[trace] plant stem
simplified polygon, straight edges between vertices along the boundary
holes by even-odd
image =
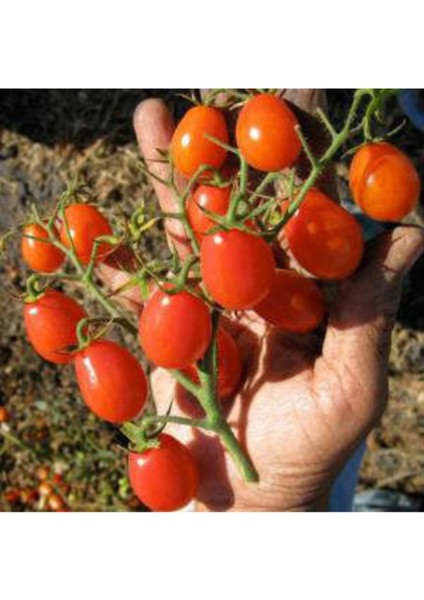
[[[311,161],[311,170],[307,178],[302,185],[294,200],[290,204],[284,216],[278,224],[272,229],[268,238],[271,239],[275,238],[283,227],[284,227],[300,206],[309,190],[313,187],[319,177],[329,164],[336,154],[349,138],[352,134],[352,124],[357,114],[358,109],[364,97],[371,94],[370,90],[360,89],[355,92],[354,98],[344,125],[342,129],[334,136],[330,145],[321,157],[317,158],[310,156],[308,151],[306,152]],[[304,147],[305,141],[300,131],[300,138]]]

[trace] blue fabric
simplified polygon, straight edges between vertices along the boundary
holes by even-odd
[[[348,512],[352,511],[353,505],[353,500],[359,476],[359,471],[366,448],[364,441],[356,450],[350,458],[339,475],[334,485],[330,496],[329,507],[329,512]]]
[[[418,130],[424,132],[424,95],[422,90],[401,90],[398,96],[398,102],[404,113]]]

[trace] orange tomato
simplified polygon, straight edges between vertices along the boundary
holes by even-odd
[[[227,154],[226,150],[206,137],[208,135],[217,139],[224,143],[228,143],[228,131],[223,113],[215,108],[204,106],[196,106],[188,110],[176,128],[171,143],[171,153],[176,169],[187,178],[192,177],[201,165],[208,165],[217,169],[221,167],[225,160]]]
[[[343,279],[351,275],[357,268],[362,258],[364,245],[361,227],[353,216],[317,189],[311,189],[307,194],[298,210],[283,229],[291,252],[300,265],[310,273],[322,279]]]
[[[314,330],[323,318],[325,307],[323,294],[313,280],[304,277],[293,271],[285,269],[279,269],[276,273],[270,293],[254,309],[257,314],[273,325],[290,332],[304,333]]]
[[[255,96],[245,104],[239,115],[236,126],[236,136],[237,146],[249,165],[261,171],[278,171],[292,165],[298,157],[301,149],[301,143],[295,129],[298,124],[297,119],[284,100],[270,94],[260,94]]]
[[[351,164],[349,178],[351,191],[354,199],[363,212],[375,220],[384,221],[398,221],[405,217],[412,210],[419,199],[421,186],[418,174],[411,160],[401,151],[388,142],[366,144],[357,151]]]
[[[24,227],[23,231],[23,235],[21,243],[21,250],[23,259],[30,269],[38,272],[51,273],[57,271],[63,263],[65,256],[61,250],[48,241],[48,233],[45,228],[38,224],[34,223]],[[45,238],[46,242],[38,241]],[[57,231],[54,227],[54,232],[58,235]]]

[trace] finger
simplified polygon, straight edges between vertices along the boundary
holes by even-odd
[[[163,180],[168,180],[170,175],[170,167],[168,163],[154,161],[163,160],[157,150],[168,150],[170,146],[175,127],[171,115],[163,101],[156,99],[149,99],[139,104],[135,111],[133,120],[134,128],[141,153],[151,173]],[[163,212],[178,212],[178,202],[174,192],[168,187],[152,177],[150,179]],[[188,247],[187,239],[182,223],[174,219],[168,219],[166,223],[169,245],[175,245],[181,254],[186,254]],[[186,182],[182,177],[175,173],[175,181],[177,188],[181,190]]]
[[[169,164],[155,161],[162,158],[157,150],[168,150],[174,130],[174,124],[171,116],[163,101],[155,99],[149,99],[139,104],[135,111],[133,120],[134,128],[140,150],[151,172],[162,180],[167,180],[170,174]],[[131,274],[137,267],[132,257],[128,255],[123,262],[120,251],[112,254],[106,262],[100,265],[97,270],[100,277],[109,289],[113,292],[125,291],[119,293],[114,297],[127,308],[137,313],[141,311],[143,303],[139,287],[135,286],[128,289],[124,288],[131,281]],[[174,247],[182,255],[188,252],[188,245],[184,230],[180,222],[169,219],[166,224],[169,247]],[[178,212],[178,205],[176,197],[169,188],[151,177],[151,181],[161,208],[165,212]],[[185,183],[177,176],[177,185],[181,186]]]
[[[138,314],[141,312],[143,303],[141,292],[139,287],[134,281],[134,285],[130,285],[131,281],[132,275],[137,269],[137,265],[135,257],[130,248],[122,246],[115,251],[103,262],[98,265],[96,271],[99,277],[110,291],[110,297],[117,301],[128,310]]]
[[[342,385],[348,385],[348,381],[362,390],[357,397],[362,400],[361,410],[365,420],[377,415],[385,403],[387,380],[387,367],[391,333],[401,297],[401,280],[424,250],[424,230],[414,227],[398,227],[390,233],[379,237],[369,248],[363,265],[356,275],[342,284],[338,300],[330,316],[329,325],[323,348],[323,360],[342,376]]]

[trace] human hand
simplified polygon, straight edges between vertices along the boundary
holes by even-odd
[[[244,361],[246,378],[244,386],[234,401],[228,420],[259,472],[260,483],[244,483],[219,442],[212,434],[168,424],[167,429],[190,445],[199,462],[201,477],[198,498],[200,508],[215,510],[301,510],[322,508],[334,478],[351,452],[369,431],[384,409],[387,398],[387,365],[391,331],[399,302],[402,277],[422,252],[424,244],[424,233],[417,228],[399,227],[369,245],[362,266],[354,276],[340,284],[337,300],[331,308],[326,331],[303,336],[284,333],[271,328],[250,311],[239,318],[234,317],[227,323],[238,343]],[[167,148],[172,137],[173,123],[163,103],[155,99],[140,104],[135,114],[134,125],[141,151],[145,159],[156,159],[156,148]],[[152,377],[153,392],[160,413],[164,413],[175,394],[175,380],[165,371],[157,368]],[[165,185],[152,181],[163,211],[170,212],[175,209],[175,200]],[[110,266],[102,265],[100,271],[103,278],[113,289],[122,285],[127,275]],[[173,220],[166,230],[183,254],[187,244],[180,224]],[[134,309],[142,309],[137,289],[126,291],[126,299]],[[149,163],[152,171],[165,179],[167,166],[162,163]]]

